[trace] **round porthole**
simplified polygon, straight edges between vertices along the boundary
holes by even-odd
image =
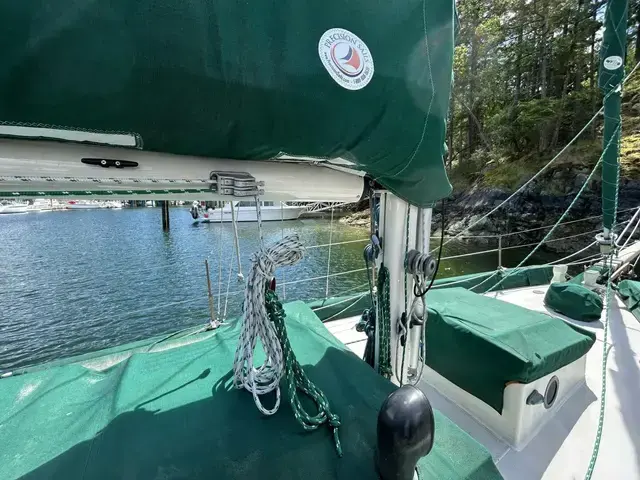
[[[553,376],[549,381],[546,388],[544,396],[544,405],[547,410],[552,407],[558,395],[559,387],[559,380],[557,376]]]

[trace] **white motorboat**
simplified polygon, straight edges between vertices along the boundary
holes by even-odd
[[[78,201],[72,200],[67,203],[66,208],[72,210],[80,210],[97,209],[106,208],[106,204],[103,202],[83,200]]]
[[[0,214],[22,214],[28,212],[28,205],[20,203],[12,203],[14,204],[0,205]]]
[[[33,203],[28,206],[28,212],[33,213],[47,212],[55,209],[54,204],[52,199],[46,199],[38,198],[33,201]],[[59,205],[57,201],[56,200],[56,205]]]
[[[305,209],[305,206],[293,205],[289,205],[284,202],[261,202],[261,221],[275,221],[296,220]],[[224,207],[215,209],[211,208],[205,209],[199,202],[194,201],[190,210],[194,223],[233,222],[233,214],[231,208],[231,203],[225,203]],[[241,222],[257,222],[257,215],[255,202],[233,202],[236,215],[236,221]]]

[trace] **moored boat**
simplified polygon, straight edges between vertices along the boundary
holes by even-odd
[[[20,203],[10,203],[3,205],[0,204],[0,214],[22,214],[28,212],[28,204]]]
[[[201,206],[200,202],[194,201],[189,211],[194,223],[224,223],[234,221],[234,213],[236,222],[258,222],[257,211],[255,202],[232,202],[224,205],[223,207],[214,209]],[[262,221],[278,221],[295,220],[305,211],[305,207],[297,205],[288,205],[283,202],[261,202],[260,206],[261,218]],[[235,212],[231,212],[233,207]]]

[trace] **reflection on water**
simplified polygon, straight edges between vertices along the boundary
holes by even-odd
[[[208,321],[208,310],[204,258],[209,259],[216,309],[230,318],[241,313],[242,284],[238,282],[231,224],[194,225],[186,208],[171,209],[171,232],[161,232],[160,209],[138,209],[55,212],[0,217],[0,371],[74,355],[167,333]],[[286,300],[323,298],[328,286],[324,278],[307,282],[298,281],[326,275],[328,264],[330,274],[362,269],[364,241],[332,246],[330,262],[328,247],[309,248],[303,262],[278,272],[278,283],[297,282],[286,287]],[[297,233],[306,246],[327,244],[331,235],[333,244],[367,238],[367,230],[334,223],[332,234],[328,220],[299,220],[283,222],[266,222],[263,227],[265,243],[269,244],[288,234]],[[440,277],[494,269],[497,264],[497,253],[444,261]],[[358,271],[351,274],[330,277],[327,293],[334,296],[368,289],[366,272]],[[243,272],[247,274],[251,255],[259,246],[256,223],[238,224]],[[516,263],[526,252],[512,251],[502,259],[506,266]],[[444,255],[470,251],[467,245],[449,244]]]

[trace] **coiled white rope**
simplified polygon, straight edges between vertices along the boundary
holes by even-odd
[[[254,254],[251,259],[252,264],[245,288],[244,311],[240,336],[234,359],[234,385],[238,388],[244,388],[252,393],[254,401],[259,411],[267,416],[277,412],[280,404],[280,394],[279,383],[284,373],[284,362],[282,349],[273,324],[269,319],[265,306],[265,294],[266,282],[271,281],[277,267],[294,265],[303,258],[303,246],[297,235],[290,235],[271,246]],[[265,355],[265,362],[256,369],[253,362],[254,352],[258,338],[262,344]],[[270,409],[264,407],[259,396],[276,391],[275,405]]]

